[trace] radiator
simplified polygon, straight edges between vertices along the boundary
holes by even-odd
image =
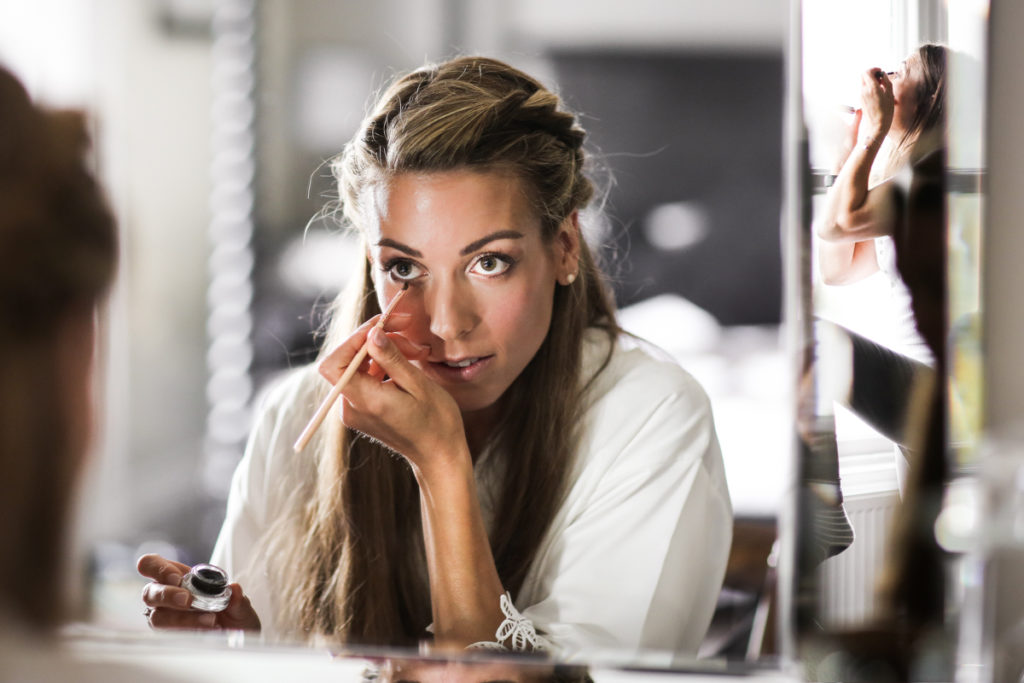
[[[888,490],[846,496],[844,504],[855,533],[854,543],[843,552],[825,561],[819,570],[819,617],[826,628],[841,628],[861,625],[877,614],[878,606],[875,594],[875,586],[884,561],[894,515],[899,503],[898,491]]]

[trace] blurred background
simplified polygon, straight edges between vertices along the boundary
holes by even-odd
[[[92,114],[96,164],[120,221],[123,261],[105,325],[105,418],[82,508],[78,543],[92,581],[85,593],[98,622],[140,627],[135,557],[154,550],[190,563],[206,559],[220,527],[231,473],[242,453],[253,406],[269,381],[314,357],[324,307],[343,284],[353,243],[319,212],[334,193],[327,163],[353,133],[374,93],[397,73],[459,53],[483,53],[503,59],[553,84],[580,117],[610,181],[605,211],[587,217],[587,234],[607,259],[626,327],[668,349],[702,382],[711,396],[737,515],[772,522],[781,501],[790,454],[790,376],[780,341],[781,298],[780,209],[782,152],[783,51],[788,15],[786,0],[633,0],[627,7],[611,0],[376,0],[0,0],[0,60],[22,78],[34,96],[53,106],[84,108]]]

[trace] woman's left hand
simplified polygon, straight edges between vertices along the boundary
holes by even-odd
[[[438,465],[450,464],[449,458],[468,454],[460,410],[450,394],[426,376],[408,360],[393,338],[375,325],[367,331],[359,331],[334,350],[321,362],[320,373],[334,384],[354,357],[365,339],[372,363],[370,371],[357,372],[342,392],[339,415],[345,425],[378,440],[405,457],[419,474]]]

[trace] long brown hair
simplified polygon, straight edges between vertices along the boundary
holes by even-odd
[[[117,250],[114,223],[98,187],[82,158],[89,146],[82,116],[71,112],[47,112],[33,105],[23,87],[10,73],[0,68],[0,329],[0,546],[6,555],[0,565],[0,601],[19,621],[42,629],[53,625],[62,617],[61,572],[63,565],[64,533],[82,453],[73,433],[76,417],[62,397],[58,358],[69,323],[90,314],[107,289],[113,276]]]
[[[561,223],[592,200],[595,188],[584,172],[583,132],[574,115],[564,109],[558,96],[521,71],[494,59],[467,57],[421,68],[398,79],[388,88],[333,166],[345,221],[357,231],[367,224],[365,196],[368,187],[401,173],[462,169],[507,171],[520,179],[540,220],[543,237],[553,240]],[[316,455],[317,479],[300,511],[297,529],[276,528],[270,557],[272,579],[281,591],[284,627],[338,641],[382,645],[411,645],[424,637],[431,615],[417,485],[407,463],[378,444],[347,429],[336,419]],[[611,338],[618,334],[613,305],[590,250],[582,244],[579,275],[572,285],[556,287],[551,326],[538,352],[502,398],[505,413],[487,445],[502,470],[490,542],[500,578],[514,596],[520,588],[564,494],[577,442],[576,427],[585,389],[581,374],[582,338],[587,327],[603,327]],[[380,311],[367,260],[362,259],[351,290],[339,298],[324,348],[328,349],[348,335],[355,325]]]
[[[918,57],[922,76],[915,91],[917,105],[912,122],[892,150],[888,165],[891,172],[923,153],[932,149],[917,149],[926,146],[932,147],[940,145],[945,134],[948,48],[942,45],[929,43],[919,46],[914,54]]]

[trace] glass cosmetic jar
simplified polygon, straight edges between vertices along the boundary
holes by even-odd
[[[226,609],[231,595],[227,573],[221,568],[208,564],[199,564],[192,567],[190,571],[184,576],[181,585],[189,591],[193,597],[191,608],[209,612],[219,612]]]

